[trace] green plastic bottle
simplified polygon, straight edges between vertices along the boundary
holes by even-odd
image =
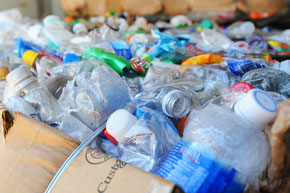
[[[112,69],[118,73],[119,75],[129,77],[136,77],[139,75],[132,69],[131,68],[131,62],[121,57],[109,52],[106,52],[99,48],[93,47],[91,47],[87,49],[83,57],[86,58],[93,57],[98,59],[104,62]]]

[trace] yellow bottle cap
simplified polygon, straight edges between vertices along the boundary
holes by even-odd
[[[106,12],[105,15],[106,18],[110,17],[111,13],[110,15],[110,12]]]
[[[9,72],[9,68],[5,66],[1,66],[0,69],[0,80],[5,80],[6,78],[6,76]]]
[[[28,51],[25,51],[22,57],[22,59],[23,63],[24,63],[30,66],[34,66],[33,65],[36,59],[39,55],[38,53],[31,50],[26,50]]]

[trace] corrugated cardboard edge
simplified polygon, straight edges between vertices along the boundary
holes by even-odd
[[[4,145],[6,142],[6,137],[10,129],[13,125],[14,123],[13,118],[9,111],[6,109],[2,109],[0,110],[1,118],[1,140],[3,143]]]

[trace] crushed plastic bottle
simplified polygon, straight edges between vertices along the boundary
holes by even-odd
[[[269,144],[264,133],[260,131],[231,111],[225,108],[214,105],[209,105],[188,121],[184,131],[184,136],[171,152],[159,170],[156,174],[178,184],[187,192],[243,192],[246,184],[255,181],[265,168],[269,159]]]

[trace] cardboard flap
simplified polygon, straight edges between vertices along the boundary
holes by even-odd
[[[4,109],[3,108],[0,112],[1,116],[1,140],[5,143],[6,143],[6,139],[9,132],[14,123],[13,120],[12,116],[8,110]]]
[[[2,113],[2,135],[5,140],[5,144],[0,149],[0,192],[9,192],[14,193],[18,192],[25,193],[35,193],[44,192],[49,183],[70,154],[78,147],[79,143],[78,141],[66,135],[60,131],[44,123],[22,114],[18,112],[14,113],[14,123],[9,112],[4,110]]]

